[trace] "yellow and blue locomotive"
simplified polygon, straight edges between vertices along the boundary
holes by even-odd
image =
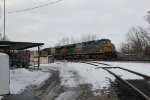
[[[116,58],[116,52],[115,45],[108,39],[103,39],[99,40],[96,40],[85,42],[73,44],[62,46],[57,47],[53,48],[49,48],[49,51],[47,52],[51,52],[51,55],[53,55],[55,59],[66,59],[70,60],[77,59],[105,59]]]

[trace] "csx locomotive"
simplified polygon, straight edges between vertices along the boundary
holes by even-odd
[[[54,48],[47,48],[42,50],[41,54],[43,55],[47,54],[48,55],[53,55],[55,59],[59,59],[60,60],[64,59],[68,60],[83,59],[105,59],[116,58],[116,50],[114,44],[108,39],[100,39],[102,40],[97,40],[85,42],[73,44],[63,46],[59,46]]]

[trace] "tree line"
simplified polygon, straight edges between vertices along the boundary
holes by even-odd
[[[93,34],[84,34],[86,35],[82,35],[80,39],[78,40],[73,37],[69,38],[70,37],[64,37],[59,40],[58,41],[55,46],[62,46],[72,44],[84,42],[96,40],[98,39],[98,36]]]
[[[133,57],[136,59],[142,60],[145,59],[150,58],[150,29],[149,27],[135,26],[130,29],[129,30],[126,37],[126,41],[122,43],[121,44],[121,52],[125,55],[129,57]],[[145,19],[150,25],[150,12],[149,10],[146,16],[145,15]],[[134,58],[130,58],[132,59]]]

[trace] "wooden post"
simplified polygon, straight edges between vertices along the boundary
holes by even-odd
[[[40,66],[40,46],[38,46],[38,70]]]

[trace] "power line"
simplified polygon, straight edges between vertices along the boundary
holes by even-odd
[[[6,12],[9,13],[15,13],[24,12],[36,9],[40,8],[54,4],[58,2],[62,1],[64,0],[57,0],[57,1],[46,3],[48,4],[42,4],[44,5],[37,6],[30,8],[19,10]]]

